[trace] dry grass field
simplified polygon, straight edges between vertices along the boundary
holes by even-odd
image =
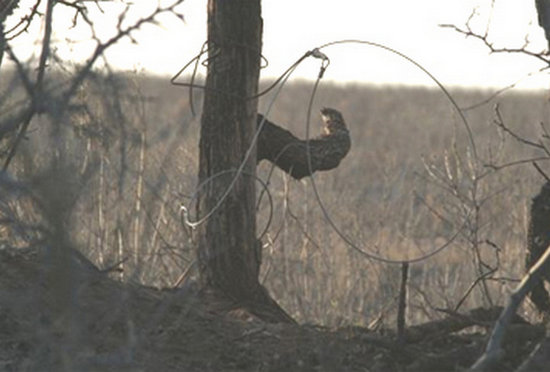
[[[482,306],[501,305],[524,272],[525,246],[530,201],[545,181],[529,162],[512,166],[508,163],[544,155],[506,135],[495,123],[499,113],[506,126],[537,142],[541,134],[539,123],[548,121],[550,106],[547,94],[510,92],[485,105],[463,111],[476,143],[473,147],[459,114],[440,90],[426,88],[323,84],[315,97],[309,133],[313,136],[319,132],[319,108],[332,106],[343,113],[352,135],[352,150],[337,169],[313,176],[322,204],[317,199],[311,180],[294,181],[268,163],[258,165],[258,174],[269,186],[273,209],[258,183],[258,232],[270,221],[262,240],[264,244],[261,279],[284,309],[299,322],[330,327],[361,326],[373,329],[394,328],[401,269],[399,261],[421,257],[442,248],[438,253],[410,265],[407,324],[412,325],[444,317],[441,309],[463,311]],[[188,90],[171,86],[167,80],[131,75],[110,77],[94,76],[78,93],[78,100],[64,116],[54,119],[43,116],[32,122],[28,135],[9,170],[20,190],[1,189],[0,248],[42,245],[48,234],[76,248],[101,269],[108,269],[112,280],[172,289],[186,272],[185,288],[197,274],[194,262],[195,233],[181,223],[181,204],[193,209],[198,157],[197,149],[202,92],[193,91],[196,116],[191,113]],[[267,117],[301,137],[306,137],[307,110],[312,83],[296,81],[285,86]],[[6,97],[0,117],[6,119],[22,104],[18,88],[5,73],[0,78],[0,89]],[[492,94],[488,91],[453,90],[452,95],[460,108],[479,103]],[[521,314],[531,320],[538,316],[528,303]],[[260,113],[266,110],[273,96],[267,95],[260,100]]]
[[[337,170],[314,176],[321,198],[335,224],[350,241],[363,250],[380,257],[400,260],[420,257],[451,241],[441,253],[411,266],[409,322],[414,323],[438,317],[435,308],[475,307],[502,303],[517,279],[522,276],[530,198],[537,193],[543,180],[530,164],[512,167],[492,172],[489,164],[499,165],[538,155],[509,138],[504,138],[495,125],[494,102],[465,113],[473,134],[479,159],[475,160],[463,126],[456,112],[440,91],[418,88],[343,86],[326,86],[318,95],[316,105],[341,109],[352,131],[352,151]],[[301,183],[287,180],[280,172],[272,177],[272,191],[277,204],[273,226],[282,226],[282,232],[270,230],[267,237],[277,236],[273,245],[269,245],[266,266],[266,282],[283,304],[301,321],[331,325],[368,324],[376,320],[392,323],[398,290],[400,266],[369,259],[344,242],[327,222],[308,180]],[[538,124],[548,115],[549,103],[544,95],[516,95],[499,98],[501,114],[508,126],[527,136],[537,139]],[[310,85],[303,83],[290,87],[273,112],[273,119],[303,136]],[[456,91],[452,94],[461,108],[483,100],[489,92]],[[492,269],[496,269],[487,282],[487,294],[479,284],[471,293],[467,291],[476,279]],[[314,117],[311,124],[313,133],[319,118]],[[479,253],[483,268],[475,260]],[[260,174],[270,165],[260,166]]]

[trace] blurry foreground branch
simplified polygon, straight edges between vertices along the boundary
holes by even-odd
[[[25,89],[27,96],[22,107],[8,108],[0,97],[0,111],[4,116],[0,115],[0,159],[3,163],[2,170],[7,170],[21,143],[25,139],[32,120],[39,114],[47,114],[57,122],[73,109],[72,102],[86,79],[92,75],[92,68],[99,59],[105,56],[104,52],[126,38],[137,44],[134,34],[146,25],[158,25],[160,15],[169,14],[183,20],[183,16],[176,9],[185,0],[173,0],[171,4],[164,6],[160,4],[147,15],[133,22],[128,21],[131,2],[127,4],[123,11],[119,14],[115,35],[103,42],[97,35],[101,19],[92,19],[88,17],[87,7],[80,1],[71,2],[47,0],[44,15],[39,10],[40,1],[36,1],[26,15],[9,30],[5,30],[4,22],[19,2],[8,0],[0,3],[0,63],[4,50],[14,65],[17,76]],[[56,79],[55,71],[66,71],[68,66],[56,53],[56,44],[52,37],[56,22],[54,15],[56,6],[68,6],[75,9],[74,24],[78,20],[89,28],[95,46],[84,64],[76,68],[68,79],[60,85],[52,87],[50,83]],[[44,20],[43,34],[40,38],[41,46],[39,53],[38,63],[35,67],[32,59],[24,61],[18,57],[12,46],[16,39],[30,27],[32,21]],[[75,41],[65,41],[70,44]],[[18,111],[12,114],[11,110]]]

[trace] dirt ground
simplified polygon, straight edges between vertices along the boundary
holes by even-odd
[[[160,290],[118,282],[97,271],[86,261],[73,257],[60,266],[45,251],[0,250],[0,370],[7,371],[462,371],[472,365],[482,353],[487,340],[487,333],[499,313],[499,309],[479,309],[407,329],[404,340],[398,340],[393,331],[383,329],[374,331],[359,327],[329,329],[312,325],[266,324],[226,301],[219,301],[189,285],[185,288],[176,290]],[[505,356],[496,371],[514,371],[546,334],[543,327],[527,323],[518,317],[505,344]]]

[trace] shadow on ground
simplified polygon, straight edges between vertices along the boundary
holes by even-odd
[[[265,324],[229,302],[198,290],[192,285],[176,290],[159,290],[115,281],[76,254],[61,268],[44,250],[0,250],[0,369],[6,371],[29,371],[44,370],[67,371],[363,371],[460,371],[472,365],[482,352],[487,339],[487,332],[500,309],[479,309],[460,316],[454,316],[408,329],[406,341],[398,342],[393,332],[381,330],[375,332],[361,327],[330,329],[308,325]],[[498,371],[515,370],[544,336],[544,329],[517,319],[513,333],[506,344],[506,356]]]

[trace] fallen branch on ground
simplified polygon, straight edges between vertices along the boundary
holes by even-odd
[[[512,319],[523,300],[537,282],[542,275],[548,268],[550,253],[550,246],[546,251],[524,277],[518,286],[510,296],[506,307],[500,316],[494,328],[485,352],[471,368],[470,372],[477,372],[489,370],[503,357],[504,353],[502,347],[502,341],[508,329]]]

